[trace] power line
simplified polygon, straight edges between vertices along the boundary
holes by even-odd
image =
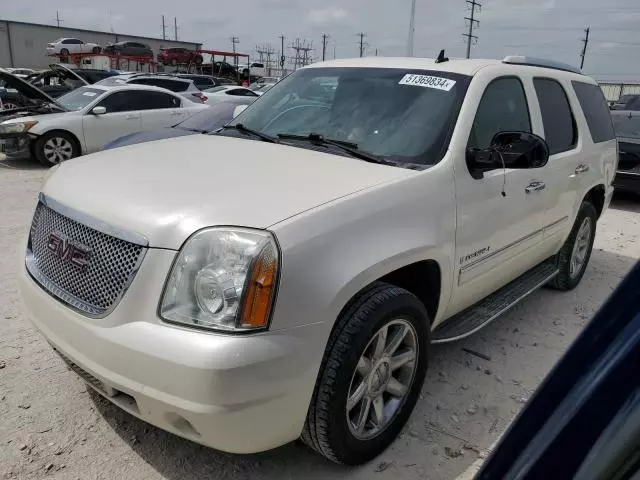
[[[322,60],[325,61],[326,57],[326,52],[327,40],[329,37],[328,35],[324,34],[322,36]]]
[[[590,28],[588,26],[585,30],[585,38],[581,41],[583,42],[583,46],[582,51],[580,55],[581,58],[580,69],[582,69],[584,65],[585,57],[588,43],[589,39]]]
[[[365,46],[364,42],[364,38],[366,35],[366,33],[362,32],[357,34],[360,38],[360,42],[359,52],[360,52],[359,56],[362,57],[364,56],[364,50]]]
[[[462,35],[466,38],[467,44],[466,55],[466,59],[470,58],[471,46],[472,41],[477,43],[478,37],[473,34],[474,28],[479,28],[479,21],[475,19],[475,11],[478,6],[478,13],[481,9],[482,5],[474,0],[466,0],[466,3],[470,5],[471,10],[470,17],[464,17],[469,23],[468,33]]]

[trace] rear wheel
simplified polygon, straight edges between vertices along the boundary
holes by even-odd
[[[8,102],[6,102],[6,101],[2,103],[2,109],[4,110],[8,110],[15,109],[19,107],[19,105],[10,101]]]
[[[549,283],[551,287],[561,290],[570,290],[576,287],[581,280],[586,270],[591,254],[596,231],[597,213],[594,206],[589,202],[583,202],[580,208],[571,232],[562,248],[556,257],[556,261],[559,271],[558,275]]]
[[[412,411],[423,383],[427,365],[427,350],[429,343],[429,320],[423,304],[408,291],[385,283],[376,283],[358,295],[350,307],[342,314],[328,343],[302,436],[303,441],[330,460],[347,464],[361,464],[375,457],[391,444],[403,427]]]
[[[45,166],[50,167],[72,158],[77,157],[80,153],[76,140],[69,134],[65,132],[50,132],[37,139],[34,150],[36,156],[39,162]]]
[[[69,50],[65,48],[62,48],[60,51],[60,55],[65,57],[69,55]]]

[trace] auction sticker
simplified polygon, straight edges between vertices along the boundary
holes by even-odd
[[[417,86],[442,90],[446,91],[450,91],[456,83],[456,81],[444,78],[417,74],[407,74],[400,80],[399,84]]]
[[[95,92],[84,92],[83,94],[84,96],[93,97],[97,95],[97,93]]]

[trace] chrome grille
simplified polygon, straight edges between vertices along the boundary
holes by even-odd
[[[38,283],[51,294],[84,314],[94,317],[104,316],[115,307],[133,278],[146,252],[145,247],[105,233],[60,213],[41,201],[37,206],[31,227],[27,257],[27,269]],[[79,268],[50,248],[50,237],[53,232],[76,244],[81,244],[89,250],[86,266]]]

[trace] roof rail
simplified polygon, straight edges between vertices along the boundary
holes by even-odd
[[[580,74],[583,72],[578,68],[571,65],[555,61],[531,57],[516,55],[512,55],[510,56],[506,56],[502,61],[503,63],[508,64],[521,65],[534,66],[559,70]]]

